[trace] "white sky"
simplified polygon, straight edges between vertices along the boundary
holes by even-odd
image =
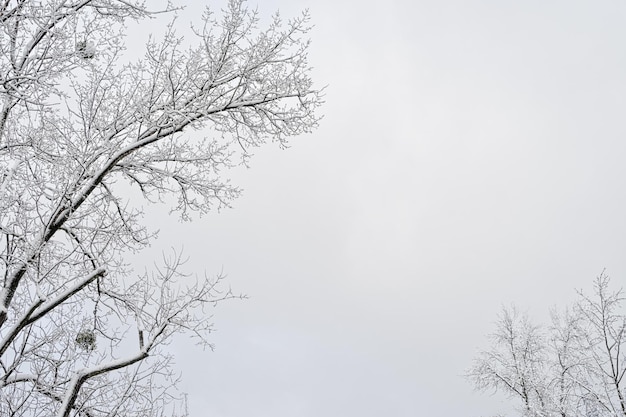
[[[626,5],[623,1],[391,0],[383,2],[347,0],[274,0],[259,2],[259,11],[267,17],[278,7],[285,18],[308,6],[315,25],[310,59],[318,86],[328,84],[323,122],[315,134],[294,138],[286,152],[271,146],[258,151],[250,169],[233,172],[233,180],[246,190],[233,209],[184,225],[165,215],[167,207],[151,208],[147,220],[161,229],[161,238],[146,255],[146,259],[166,248],[184,246],[191,270],[214,274],[224,269],[233,288],[252,298],[222,305],[215,310],[215,352],[200,352],[183,340],[173,345],[193,415],[222,417],[485,416],[510,409],[509,401],[474,392],[462,375],[479,349],[488,347],[487,336],[502,305],[515,303],[542,320],[550,307],[572,301],[576,288],[587,288],[604,267],[617,286],[623,286],[626,273],[626,118]],[[178,20],[181,25],[198,16],[202,6],[191,1]],[[152,29],[158,22],[141,27],[142,36]],[[225,2],[211,1],[216,9]]]

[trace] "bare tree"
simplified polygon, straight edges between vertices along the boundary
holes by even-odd
[[[578,302],[561,313],[552,311],[552,324],[546,327],[533,325],[525,315],[521,315],[514,309],[503,309],[492,338],[492,348],[479,354],[467,375],[478,389],[503,392],[521,401],[521,414],[525,416],[550,417],[611,417],[626,416],[626,405],[624,398],[626,391],[626,315],[623,310],[623,298],[620,291],[612,292],[609,287],[609,278],[603,273],[596,279],[593,298],[580,291]]]
[[[218,17],[207,9],[200,28],[194,28],[196,46],[188,46],[170,23],[162,40],[148,42],[144,58],[129,62],[123,60],[125,22],[151,18],[156,13],[176,10],[171,4],[163,11],[149,11],[140,0],[1,0],[0,5],[0,267],[0,416],[153,416],[186,414],[184,407],[177,409],[169,356],[163,347],[176,332],[190,332],[201,343],[209,344],[210,317],[204,308],[234,295],[218,290],[221,278],[190,278],[182,272],[183,259],[176,253],[165,258],[162,266],[137,276],[127,264],[127,255],[145,247],[155,235],[141,223],[141,212],[127,191],[131,186],[148,201],[171,201],[183,220],[229,204],[240,192],[221,175],[224,169],[247,161],[251,149],[271,140],[284,147],[288,137],[311,131],[317,124],[321,93],[312,86],[307,59],[309,20],[307,13],[284,23],[277,13],[265,29],[258,29],[259,17],[240,0],[231,0]],[[207,130],[206,139],[188,133]]]

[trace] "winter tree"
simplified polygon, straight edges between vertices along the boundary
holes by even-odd
[[[529,417],[626,417],[626,315],[621,291],[610,291],[609,278],[603,273],[596,279],[593,297],[581,291],[577,302],[561,313],[552,311],[552,323],[548,326],[533,325],[528,317],[514,309],[503,309],[496,325],[496,330],[492,337],[492,348],[478,355],[468,375],[478,389],[500,391],[518,400],[522,416]]]
[[[169,357],[164,346],[175,333],[186,332],[206,344],[210,320],[205,308],[233,295],[219,290],[220,278],[190,279],[182,272],[180,254],[174,254],[153,270],[139,275],[128,266],[127,256],[147,246],[155,234],[142,224],[141,205],[129,197],[128,189],[148,202],[170,201],[183,220],[226,205],[240,192],[223,177],[224,169],[246,162],[251,149],[273,140],[283,147],[288,137],[311,131],[319,121],[315,111],[321,103],[320,91],[313,87],[307,62],[309,19],[307,13],[285,22],[277,14],[261,30],[257,12],[246,7],[243,0],[230,0],[220,14],[207,10],[200,25],[194,27],[194,40],[187,43],[170,23],[163,38],[148,41],[142,59],[124,59],[125,25],[176,9],[171,3],[165,10],[151,10],[138,0],[1,0],[0,5],[0,269],[0,416],[184,416],[185,410],[177,408]]]

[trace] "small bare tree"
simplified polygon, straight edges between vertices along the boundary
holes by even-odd
[[[562,313],[552,311],[552,323],[548,328],[532,325],[527,317],[518,313],[515,309],[503,309],[492,337],[492,348],[478,356],[467,375],[478,389],[503,392],[521,401],[521,415],[531,417],[626,417],[626,379],[626,315],[623,310],[623,299],[621,291],[612,292],[609,287],[609,278],[603,273],[596,279],[593,298],[579,291],[579,301]]]
[[[311,131],[317,124],[321,94],[312,87],[307,60],[309,18],[306,13],[285,23],[276,14],[265,30],[259,30],[257,13],[246,8],[243,0],[230,0],[218,18],[207,8],[201,28],[195,28],[196,46],[188,46],[170,24],[162,40],[148,42],[144,58],[130,62],[123,62],[125,21],[151,18],[156,12],[148,10],[140,0],[1,0],[0,5],[0,272],[0,416],[151,416],[187,414],[173,399],[170,359],[163,347],[174,333],[188,331],[204,344],[211,324],[204,308],[233,295],[219,292],[220,278],[190,279],[180,270],[183,261],[178,253],[166,258],[163,265],[138,277],[127,264],[126,255],[144,248],[154,235],[141,222],[141,212],[128,196],[128,184],[148,201],[175,201],[174,208],[186,221],[192,212],[206,213],[210,208],[227,206],[240,192],[221,176],[224,169],[247,161],[250,149],[272,140],[284,147],[288,137]],[[211,129],[209,137],[201,139],[189,132]],[[171,4],[164,12],[176,10]]]

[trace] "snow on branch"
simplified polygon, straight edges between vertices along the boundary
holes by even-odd
[[[0,161],[0,403],[0,415],[21,414],[105,416],[108,411],[133,417],[154,415],[165,402],[174,384],[164,346],[176,333],[189,333],[204,346],[210,346],[211,316],[207,309],[220,301],[238,297],[222,288],[224,276],[195,278],[183,272],[184,263],[178,252],[143,274],[136,274],[128,264],[128,256],[147,247],[156,234],[144,224],[138,202],[128,197],[127,183],[149,202],[172,202],[172,210],[185,220],[231,204],[241,191],[227,179],[228,168],[247,163],[255,148],[271,142],[285,148],[290,138],[316,129],[324,92],[314,86],[308,61],[310,18],[306,12],[285,22],[276,14],[264,28],[256,11],[250,10],[244,0],[229,0],[221,14],[207,10],[189,39],[178,34],[175,20],[160,40],[150,39],[141,58],[124,63],[125,22],[151,18],[178,8],[169,3],[163,11],[151,11],[140,0],[9,0],[0,3]],[[149,394],[160,385],[161,403]]]

